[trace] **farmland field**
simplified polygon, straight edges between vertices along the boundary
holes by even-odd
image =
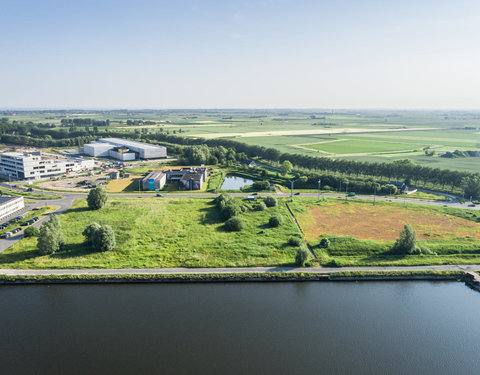
[[[103,209],[96,211],[87,210],[85,199],[77,200],[69,211],[59,216],[66,241],[65,249],[52,256],[41,256],[36,249],[36,238],[23,239],[0,255],[0,267],[21,268],[144,268],[167,267],[216,267],[289,265],[293,263],[296,249],[285,245],[289,238],[298,234],[298,230],[291,219],[283,202],[278,206],[262,211],[253,210],[257,203],[243,201],[246,211],[239,216],[244,222],[244,229],[240,232],[226,232],[219,217],[218,209],[211,203],[211,199],[199,198],[172,199],[168,198],[124,198],[109,200]],[[116,233],[117,246],[114,251],[102,253],[93,252],[85,245],[82,233],[84,227],[93,222],[111,225]],[[277,213],[283,214],[285,221],[279,228],[272,228],[267,225],[269,217]]]
[[[480,151],[480,113],[467,111],[450,111],[340,110],[246,110],[155,110],[133,111],[128,110],[106,111],[18,111],[14,112],[8,111],[0,113],[12,121],[27,121],[48,122],[60,127],[60,122],[65,119],[72,120],[86,118],[97,120],[109,120],[109,126],[100,126],[99,131],[112,130],[130,135],[135,134],[163,133],[185,137],[226,138],[249,144],[275,148],[281,152],[351,159],[360,161],[385,162],[408,158],[417,163],[434,167],[475,172],[480,172],[480,158],[472,157],[449,159],[440,156],[448,151]],[[434,151],[429,157],[425,155],[424,147],[429,147],[428,152]],[[321,143],[328,140],[339,140],[330,144]]]

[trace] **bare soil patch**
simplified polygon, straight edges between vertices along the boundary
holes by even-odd
[[[390,206],[380,205],[376,206],[353,202],[348,204],[334,202],[310,208],[305,212],[299,215],[298,220],[304,231],[307,241],[316,239],[323,234],[336,235],[348,235],[357,239],[372,240],[396,240],[404,224],[408,223],[412,225],[420,239],[435,239],[461,237],[469,236],[480,240],[480,224],[461,218],[426,208],[404,208],[396,206]]]

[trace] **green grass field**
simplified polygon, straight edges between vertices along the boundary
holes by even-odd
[[[262,211],[253,210],[256,203],[242,201],[247,211],[241,214],[245,228],[240,232],[225,232],[217,208],[211,203],[211,199],[199,198],[179,199],[171,198],[123,198],[109,200],[106,207],[97,211],[88,210],[84,199],[77,200],[68,212],[60,216],[62,226],[66,241],[65,249],[52,256],[41,256],[36,249],[36,238],[28,238],[20,241],[11,248],[0,254],[0,268],[144,268],[167,267],[201,267],[266,266],[290,265],[294,262],[295,249],[285,245],[291,236],[299,235],[297,227],[290,218],[284,202],[280,202],[279,206]],[[85,226],[93,222],[111,225],[115,230],[117,242],[116,248],[113,252],[96,253],[85,247],[81,233]],[[280,212],[285,218],[284,224],[277,228],[270,228],[267,223],[270,216]]]
[[[337,139],[337,140],[311,144],[306,144],[301,146],[311,149],[333,154],[346,154],[369,153],[384,153],[400,151],[415,151],[427,146],[426,145],[422,145],[407,143],[384,142],[380,141],[364,140]]]

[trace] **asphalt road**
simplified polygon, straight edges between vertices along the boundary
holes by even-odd
[[[253,273],[290,272],[304,272],[320,274],[327,274],[346,271],[461,271],[472,272],[480,269],[480,265],[471,264],[469,265],[450,265],[428,266],[381,267],[345,267],[341,268],[321,267],[300,268],[290,267],[259,267],[237,268],[166,268],[144,269],[42,269],[33,270],[7,269],[0,269],[0,274],[11,275],[43,275],[90,274],[94,275],[117,274],[206,274]]]

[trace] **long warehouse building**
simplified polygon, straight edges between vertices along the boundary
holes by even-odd
[[[24,198],[20,196],[20,197],[1,196],[3,197],[0,197],[0,220],[2,220],[22,209],[24,208]]]
[[[110,157],[119,160],[125,161],[139,159],[148,159],[167,158],[167,151],[166,147],[118,138],[103,138],[95,142],[84,145],[84,154],[96,157]]]

